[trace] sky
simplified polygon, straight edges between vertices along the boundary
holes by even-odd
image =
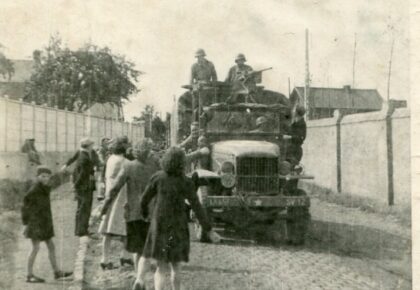
[[[116,53],[125,55],[136,64],[137,68],[145,73],[140,79],[138,86],[141,92],[131,97],[131,101],[124,106],[124,112],[127,119],[139,115],[146,104],[152,105],[163,115],[172,109],[174,99],[184,91],[181,86],[188,83],[191,65],[195,61],[194,52],[199,48],[205,49],[207,56],[215,65],[219,78],[223,80],[232,65],[236,54],[244,53],[253,69],[274,68],[264,74],[263,83],[266,88],[288,94],[288,77],[292,87],[304,85],[305,74],[305,29],[309,29],[309,64],[312,87],[341,87],[353,83],[352,75],[354,44],[356,38],[355,88],[377,89],[385,99],[387,95],[387,79],[392,42],[394,38],[390,98],[409,99],[409,1],[391,0],[318,0],[212,1],[188,0],[178,1],[126,0],[112,1],[90,0],[55,0],[45,1],[1,0],[0,5],[0,43],[6,47],[2,50],[8,58],[30,59],[33,50],[45,47],[50,36],[58,32],[66,45],[75,50],[87,42],[109,47]]]

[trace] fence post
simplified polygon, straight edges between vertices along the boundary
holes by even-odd
[[[56,126],[55,131],[55,150],[56,152],[60,151],[58,149],[58,126],[59,128],[58,121],[58,107],[57,105],[54,107],[55,111],[55,122]]]
[[[394,205],[394,197],[393,166],[393,154],[392,133],[393,135],[392,128],[392,119],[391,117],[395,109],[395,107],[388,103],[387,106],[388,106],[386,116],[386,136],[387,158],[387,167],[388,189],[388,205]]]
[[[6,96],[4,96],[5,100],[5,150],[7,153],[8,149],[8,97]]]
[[[336,179],[337,177],[337,192],[340,193],[342,192],[342,184],[341,163],[341,122],[344,116],[339,110],[335,110],[334,113],[334,117],[336,120],[336,166],[337,166],[336,170],[337,174]]]
[[[47,104],[44,104],[44,110],[45,126],[45,143],[44,152],[47,152],[48,150],[47,146],[48,146],[48,117]]]
[[[19,99],[20,103],[19,104],[19,120],[20,124],[19,131],[19,149],[22,148],[23,144],[23,139],[22,141],[23,133],[23,108],[22,99]]]
[[[73,147],[74,149],[77,148],[77,113],[73,113],[74,117],[74,132],[75,134]]]
[[[65,152],[68,152],[68,131],[69,133],[68,126],[68,112],[66,108],[64,112],[65,114],[65,126],[64,124],[65,132]]]
[[[36,118],[35,113],[36,115],[35,102],[33,101],[31,102],[32,108],[32,115],[33,113],[32,117],[33,121],[32,122],[32,138],[35,138],[36,134],[36,127],[35,122]]]

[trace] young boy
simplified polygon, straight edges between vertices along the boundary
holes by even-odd
[[[26,238],[31,239],[32,244],[32,248],[28,258],[27,271],[27,277],[26,282],[33,283],[43,283],[45,280],[33,274],[33,266],[42,240],[46,243],[48,249],[49,259],[54,272],[55,279],[58,279],[70,276],[73,273],[59,270],[56,259],[55,248],[52,238],[54,234],[53,224],[50,201],[50,192],[51,190],[48,184],[52,173],[50,169],[44,166],[39,166],[37,169],[37,175],[35,183],[25,196],[22,209],[22,220],[24,227],[24,234]]]

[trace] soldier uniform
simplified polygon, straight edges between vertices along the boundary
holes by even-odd
[[[206,55],[203,49],[198,49],[195,54],[196,59],[197,57],[197,62],[192,65],[191,72],[190,85],[198,84],[204,84],[218,81],[217,80],[217,74],[213,63],[204,58]],[[194,90],[193,92],[193,96],[194,120],[198,121],[201,112],[198,112],[199,102],[201,102],[201,106],[206,106],[210,104],[213,90],[204,88],[199,93]]]
[[[204,58],[206,55],[203,49],[198,49],[195,55],[198,59],[198,61],[192,65],[191,72],[191,77],[190,84],[192,84],[200,82],[213,82],[217,81],[217,74],[214,66],[213,63]]]
[[[249,95],[250,91],[252,91],[256,84],[251,84],[249,80],[245,79],[248,77],[246,76],[254,70],[251,66],[245,64],[246,60],[245,56],[241,53],[236,56],[235,61],[237,63],[235,66],[231,67],[225,80],[225,82],[231,85],[232,96],[233,102],[237,102],[238,95]]]
[[[242,76],[252,71],[253,71],[252,67],[248,65],[245,64],[246,60],[246,58],[244,54],[241,53],[237,55],[235,59],[236,65],[230,68],[226,79],[225,82],[232,83],[238,80]]]

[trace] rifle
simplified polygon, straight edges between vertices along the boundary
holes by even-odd
[[[260,70],[254,71],[252,71],[243,76],[244,77],[239,80],[243,82],[243,83],[247,82],[250,78],[255,76],[265,71],[271,70],[274,68],[272,67],[268,67],[270,68],[265,68]]]

